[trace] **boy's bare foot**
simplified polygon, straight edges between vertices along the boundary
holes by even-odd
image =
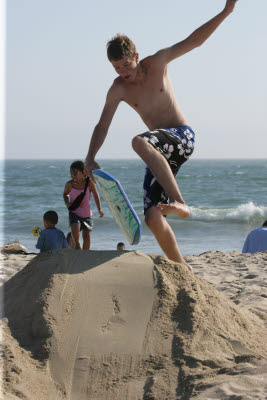
[[[159,209],[162,215],[175,214],[181,217],[182,218],[186,218],[190,216],[190,211],[188,207],[184,204],[175,201],[168,204],[159,204],[157,205],[157,209]]]

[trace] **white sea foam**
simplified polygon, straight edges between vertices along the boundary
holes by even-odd
[[[234,221],[242,221],[246,222],[258,217],[262,218],[267,217],[267,207],[261,205],[257,206],[252,202],[248,202],[250,203],[240,205],[235,208],[204,208],[190,207],[192,219],[196,220],[209,221],[217,221],[221,220]]]
[[[258,216],[263,217],[267,212],[267,207],[255,205],[253,202],[250,202],[246,204],[242,204],[232,211],[227,214],[228,219],[236,219],[240,220],[240,219],[248,221],[251,217]]]

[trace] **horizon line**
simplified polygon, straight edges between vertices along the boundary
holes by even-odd
[[[267,158],[263,157],[253,158],[255,157],[215,157],[197,157],[195,158],[190,158],[190,161],[199,160],[266,160],[267,162]],[[39,157],[34,158],[28,157],[30,158],[24,157],[26,158],[17,158],[9,157],[7,158],[0,158],[0,161],[18,161],[35,160],[44,161],[55,160],[59,161],[62,160],[62,161],[66,160],[79,159],[78,157],[70,157],[58,158],[54,157],[50,158],[37,158]],[[132,157],[130,158],[98,158],[98,160],[105,161],[105,160],[110,161],[129,161],[133,160],[134,161],[138,160],[142,161],[142,159],[138,157]]]

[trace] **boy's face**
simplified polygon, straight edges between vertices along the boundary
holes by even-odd
[[[115,70],[125,81],[129,82],[133,82],[136,76],[137,72],[137,68],[139,56],[137,52],[133,58],[132,57],[124,56],[122,59],[118,60],[111,60],[111,62]]]

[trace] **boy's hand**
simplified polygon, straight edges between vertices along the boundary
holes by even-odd
[[[101,210],[100,209],[99,214],[99,215],[101,219],[104,215],[104,212]]]
[[[95,182],[93,178],[92,171],[94,169],[101,169],[99,165],[96,161],[93,160],[91,161],[87,159],[85,161],[85,175],[89,176],[93,181],[94,182]]]
[[[234,10],[236,3],[239,0],[227,0],[226,3],[224,10],[229,14]]]

